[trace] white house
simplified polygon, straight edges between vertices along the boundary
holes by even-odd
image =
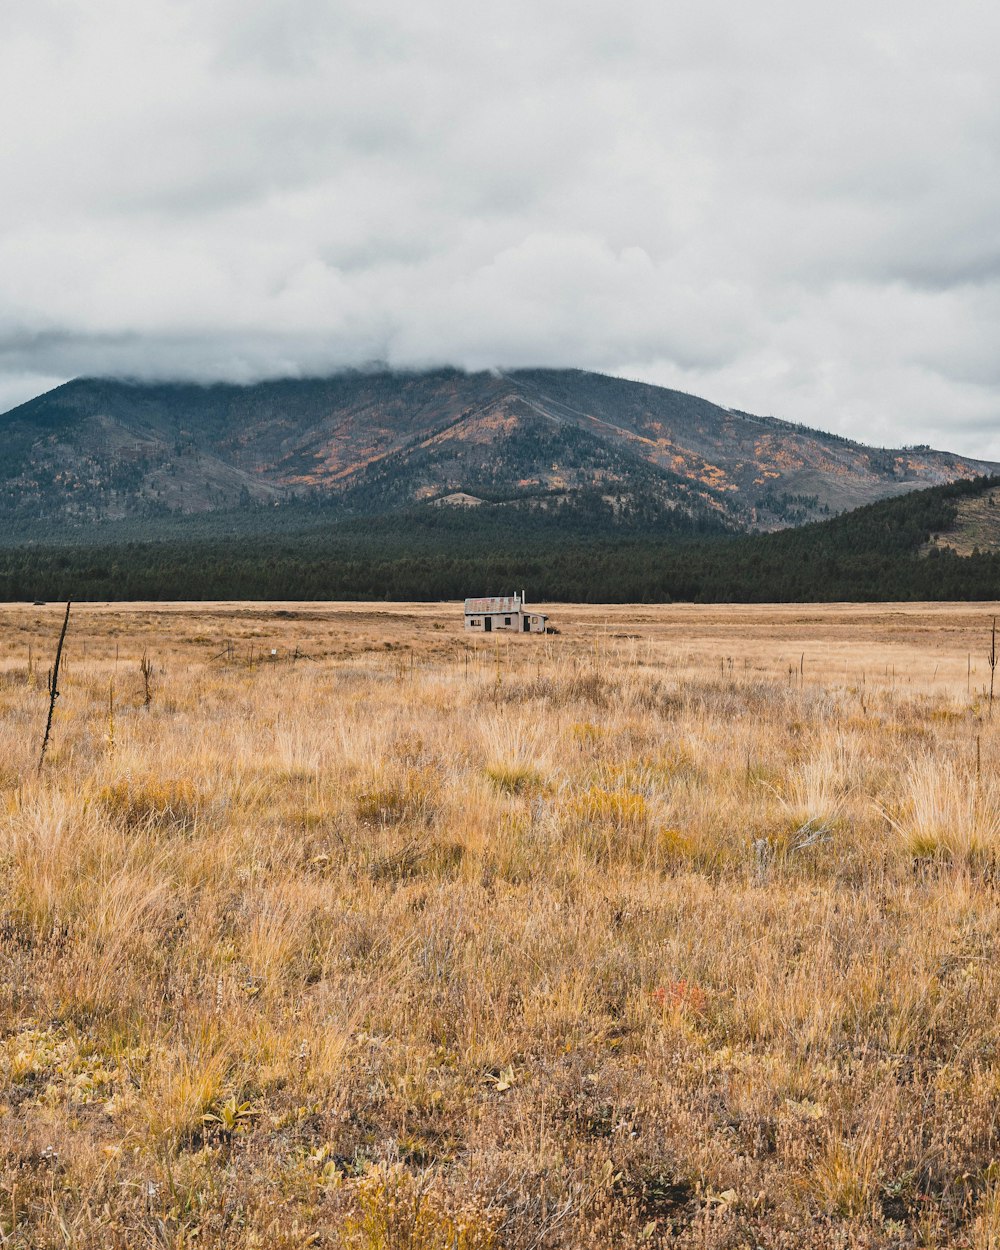
[[[523,592],[510,596],[501,596],[465,599],[464,608],[465,631],[476,633],[489,633],[495,631],[526,633],[545,633],[548,618],[544,613],[526,610]]]

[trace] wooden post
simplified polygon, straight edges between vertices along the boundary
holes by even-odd
[[[45,730],[41,747],[37,769],[40,774],[43,765],[47,747],[50,737],[54,712],[55,702],[59,695],[58,686],[59,669],[70,615],[71,601],[67,601],[66,610],[59,638],[51,677],[49,706]]]

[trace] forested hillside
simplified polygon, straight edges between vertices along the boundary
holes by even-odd
[[[616,523],[610,505],[594,494],[590,506],[556,517],[522,504],[516,509],[483,506],[460,512],[428,505],[402,514],[332,525],[322,511],[292,510],[282,533],[263,528],[251,542],[244,538],[251,522],[200,518],[175,526],[167,540],[137,541],[125,531],[117,543],[24,544],[0,550],[0,597],[7,599],[448,599],[524,587],[533,601],[632,602],[696,601],[981,600],[1000,597],[1000,554],[991,549],[960,557],[946,545],[961,506],[996,489],[1000,479],[983,477],[917,492],[869,506],[830,520],[772,534],[732,536],[680,514],[667,534],[659,517],[647,522],[640,514]]]

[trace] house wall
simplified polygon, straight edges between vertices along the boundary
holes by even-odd
[[[510,632],[519,633],[523,632],[544,633],[546,620],[545,614],[519,611],[509,613],[465,614],[465,628],[467,632],[479,634],[490,632]],[[487,617],[492,624],[488,632],[485,625]],[[525,617],[529,622],[529,629],[525,631],[524,624]]]
[[[467,615],[465,619],[465,626],[468,631],[478,633],[487,632],[485,623],[488,618],[491,623],[491,628],[489,632],[519,632],[523,628],[521,624],[521,615],[518,611],[509,613],[496,613],[477,615]]]

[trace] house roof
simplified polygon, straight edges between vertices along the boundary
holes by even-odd
[[[516,596],[494,596],[496,597],[466,598],[464,608],[465,614],[478,614],[511,613],[519,611],[522,606],[520,598]]]

